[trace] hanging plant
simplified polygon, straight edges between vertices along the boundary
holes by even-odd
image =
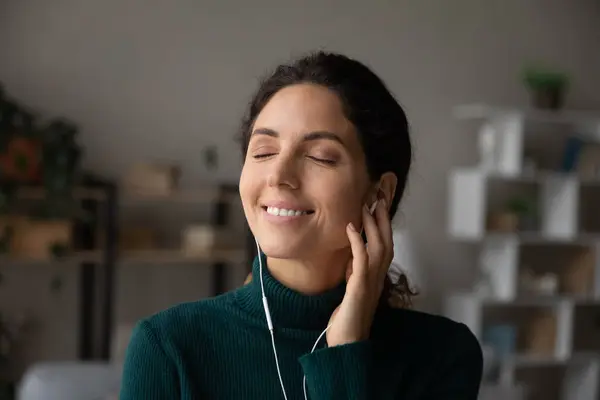
[[[76,140],[78,130],[74,124],[64,119],[54,119],[41,131],[42,143],[42,183],[46,193],[46,197],[39,212],[41,217],[53,219],[70,219],[81,213],[72,193],[79,173],[79,168],[82,151]]]
[[[8,98],[0,85],[0,253],[10,250],[11,230],[3,225],[1,216],[10,214],[15,204],[16,194],[19,188],[33,186],[42,188],[44,195],[28,212],[28,217],[36,219],[71,220],[77,217],[83,218],[80,206],[73,196],[73,189],[77,182],[82,151],[77,142],[78,129],[74,123],[62,118],[53,119],[44,124],[40,123],[33,112],[17,102]],[[64,256],[66,252],[62,248],[69,246],[61,244],[60,250],[49,248],[49,253],[56,257]]]

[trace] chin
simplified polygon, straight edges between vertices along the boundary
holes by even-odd
[[[308,255],[310,247],[301,245],[300,243],[293,243],[281,238],[265,238],[261,239],[258,239],[260,246],[262,252],[269,257],[281,259],[299,259],[304,258]]]

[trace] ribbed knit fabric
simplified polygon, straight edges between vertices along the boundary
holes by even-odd
[[[328,348],[324,337],[315,353],[310,354],[310,349],[344,296],[345,284],[319,295],[307,296],[287,288],[272,277],[265,267],[263,273],[264,284],[275,328],[275,339],[283,380],[289,400],[303,399],[302,376],[306,376],[308,395],[311,400],[352,399],[358,400],[385,399],[411,400],[422,399],[476,399],[482,370],[482,358],[480,346],[467,327],[444,318],[407,310],[393,309],[383,306],[378,309],[369,340]],[[253,270],[253,279],[250,284],[217,297],[179,305],[140,321],[135,328],[127,351],[120,400],[178,399],[283,399],[262,303],[258,263],[255,259]]]

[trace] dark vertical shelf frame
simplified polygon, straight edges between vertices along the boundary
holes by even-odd
[[[79,267],[79,313],[78,317],[79,323],[78,336],[79,358],[83,360],[90,360],[94,359],[94,306],[96,294],[96,288],[94,283],[95,269],[95,263],[88,261],[83,261]],[[74,233],[75,248],[79,250],[91,250],[95,249],[97,240],[96,232],[98,209],[98,200],[88,198],[81,200],[81,208],[86,215],[81,219],[76,221]],[[89,188],[98,188],[89,182],[83,186]]]
[[[104,245],[104,256],[101,269],[102,279],[101,278],[103,295],[99,305],[99,311],[101,314],[101,340],[100,353],[101,359],[106,360],[110,359],[111,342],[113,331],[115,299],[116,271],[118,235],[118,193],[116,185],[112,183],[106,185],[106,195],[107,200],[105,204],[106,220],[105,232],[106,238]]]
[[[89,178],[83,183],[84,188],[104,191],[104,199],[83,199],[81,205],[87,214],[94,216],[93,221],[81,220],[75,226],[75,247],[81,250],[95,250],[102,244],[102,254],[98,260],[82,262],[80,266],[79,288],[80,296],[79,323],[79,359],[84,360],[109,360],[114,319],[116,275],[116,266],[118,259],[118,190],[115,184],[102,180]],[[238,192],[238,185],[221,185],[219,189],[219,196],[212,213],[212,223],[219,227],[226,227],[231,221],[231,196]],[[226,292],[228,283],[227,262],[218,262],[213,264],[211,288],[212,295],[218,295]],[[251,271],[253,258],[256,254],[254,239],[249,229],[247,229],[247,237],[248,271]],[[100,225],[102,229],[103,241],[98,237]]]
[[[230,223],[231,207],[231,203],[228,199],[232,193],[236,193],[238,190],[237,186],[233,185],[221,185],[219,188],[219,196],[214,208],[212,219],[212,224],[217,227],[225,227]],[[213,295],[218,295],[225,292],[228,278],[227,273],[227,265],[223,262],[217,262],[212,265],[212,281],[211,290]]]
[[[95,250],[102,244],[102,252],[98,260],[86,261],[80,264],[79,291],[80,298],[79,319],[79,359],[84,360],[108,360],[110,356],[110,341],[112,332],[114,300],[115,270],[117,255],[117,189],[113,183],[95,178],[87,177],[83,183],[83,188],[98,190],[104,193],[104,199],[85,199],[81,201],[82,208],[88,217],[76,223],[75,234],[75,247],[80,250]]]

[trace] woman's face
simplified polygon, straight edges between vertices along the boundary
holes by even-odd
[[[271,99],[256,118],[250,139],[247,154],[241,175],[239,188],[245,214],[251,229],[266,254],[271,257],[305,259],[318,254],[331,253],[349,246],[345,228],[350,221],[357,227],[361,226],[361,208],[365,202],[369,186],[364,154],[354,127],[345,117],[341,102],[336,94],[324,87],[311,84],[298,84],[281,89]]]

